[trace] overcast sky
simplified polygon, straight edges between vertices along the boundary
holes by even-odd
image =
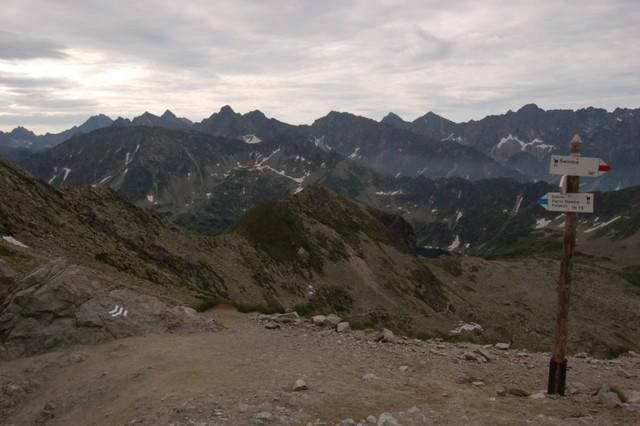
[[[558,1],[403,1],[391,0],[257,1],[161,0],[112,1],[74,0],[2,0],[0,19],[0,130],[23,125],[38,132],[63,130],[95,113],[131,117],[147,110],[160,115],[167,107],[177,114],[198,121],[227,104],[242,113],[258,108],[268,115],[292,123],[308,123],[332,110],[348,111],[380,120],[389,110],[411,120],[431,110],[459,122],[520,108],[525,103],[536,103],[544,109],[593,107],[640,107],[640,0]]]

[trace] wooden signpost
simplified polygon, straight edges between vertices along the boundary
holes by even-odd
[[[548,383],[548,394],[557,394],[564,395],[566,386],[568,325],[572,272],[576,241],[576,213],[592,213],[594,202],[593,194],[579,194],[579,176],[598,177],[612,168],[598,158],[579,157],[582,142],[579,136],[575,135],[571,142],[571,156],[552,156],[550,166],[550,174],[559,175],[566,175],[566,180],[562,181],[566,188],[563,193],[549,193],[538,200],[538,204],[551,211],[564,211],[566,216],[560,276],[557,289],[557,309],[555,335],[550,363]]]

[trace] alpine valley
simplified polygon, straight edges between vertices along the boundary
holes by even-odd
[[[545,211],[535,201],[558,186],[545,175],[551,154],[564,154],[574,132],[583,136],[583,155],[601,156],[614,171],[583,186],[595,192],[595,213],[579,216],[569,347],[585,361],[570,372],[589,384],[584,396],[590,404],[597,375],[589,368],[606,364],[606,380],[620,379],[631,390],[638,367],[630,359],[640,348],[640,190],[638,125],[640,110],[543,111],[530,104],[517,111],[469,123],[454,123],[430,113],[410,123],[391,113],[380,122],[346,113],[332,112],[307,126],[292,126],[258,112],[237,113],[227,106],[197,124],[166,111],[161,117],[146,113],[131,120],[98,116],[62,133],[37,136],[22,127],[0,136],[0,197],[0,375],[9,384],[0,386],[0,416],[16,423],[89,424],[85,412],[97,413],[108,424],[180,424],[185,419],[233,419],[232,424],[310,424],[316,414],[336,421],[338,414],[315,409],[326,404],[312,389],[299,379],[291,392],[275,381],[284,367],[338,398],[348,384],[370,380],[371,398],[384,394],[382,384],[398,390],[398,405],[432,382],[454,394],[503,380],[537,387],[546,370],[552,337],[564,215]],[[146,401],[146,390],[164,387],[180,393]],[[277,397],[247,396],[247,383],[269,389]],[[466,400],[448,404],[443,423],[458,415]],[[367,370],[379,364],[395,377],[382,379]],[[609,410],[598,417],[605,425],[619,417]],[[413,382],[412,373],[424,367],[432,371]],[[486,405],[486,395],[473,393],[474,403]],[[520,414],[512,410],[504,424],[514,424]],[[105,411],[107,399],[123,409]],[[142,395],[130,403],[129,393]]]

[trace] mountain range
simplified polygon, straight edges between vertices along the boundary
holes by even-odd
[[[32,152],[43,151],[75,135],[85,134],[102,127],[152,126],[173,129],[191,130],[252,143],[277,140],[307,139],[326,151],[331,150],[350,158],[360,165],[389,176],[459,177],[474,180],[496,177],[510,177],[520,181],[557,181],[547,173],[550,154],[567,154],[569,141],[574,134],[580,134],[584,142],[582,155],[599,157],[613,166],[613,170],[604,176],[584,182],[584,189],[612,190],[640,184],[640,109],[617,109],[610,113],[603,109],[589,108],[578,110],[542,110],[532,103],[514,112],[486,117],[482,120],[456,123],[430,112],[410,123],[391,112],[379,122],[347,113],[332,112],[308,125],[291,125],[266,116],[258,110],[240,115],[227,106],[196,124],[167,110],[160,117],[147,112],[131,120],[122,118],[114,120],[102,115],[92,117],[82,125],[57,134],[36,135],[24,128],[17,128],[7,133],[0,132],[0,155],[16,160],[26,159]]]

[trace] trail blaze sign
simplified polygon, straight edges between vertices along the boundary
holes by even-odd
[[[594,197],[592,193],[561,193],[549,192],[537,200],[537,204],[549,211],[560,212],[593,213],[594,209]]]
[[[591,177],[598,177],[611,170],[610,166],[600,159],[595,157],[584,157],[569,155],[570,156],[552,155],[550,161],[550,169],[549,173],[553,175],[565,175]]]

